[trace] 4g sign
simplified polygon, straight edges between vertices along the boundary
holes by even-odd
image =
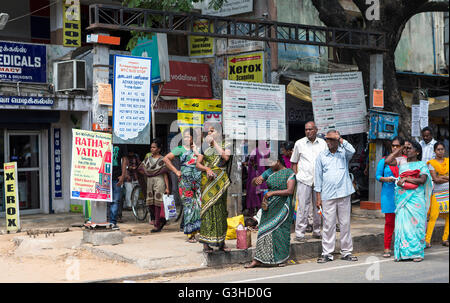
[[[80,12],[80,0],[64,0],[63,9],[63,45],[71,47],[81,47],[81,35]]]
[[[17,178],[17,162],[13,162],[9,163],[4,163],[4,173],[5,195],[5,202],[6,212],[5,210],[7,231],[16,231],[20,230],[19,204],[18,201]]]

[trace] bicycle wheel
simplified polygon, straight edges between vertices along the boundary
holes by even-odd
[[[141,221],[145,220],[147,216],[148,210],[145,199],[145,196],[140,186],[141,185],[135,185],[132,192],[131,197],[131,205],[133,214],[137,220]]]

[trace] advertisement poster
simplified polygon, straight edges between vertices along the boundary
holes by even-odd
[[[112,202],[112,157],[111,134],[99,132],[95,132],[84,130],[72,129],[73,142],[72,145],[72,157],[70,187],[71,199],[101,201]]]
[[[113,123],[113,137],[112,139],[114,144],[150,144],[151,94],[151,72],[152,58],[135,57],[119,55],[114,55],[114,62]]]
[[[329,130],[338,130],[341,135],[347,135],[367,132],[367,114],[362,76],[361,72],[351,72],[347,73],[317,74],[310,75],[310,83],[313,109],[314,119],[320,133],[325,133]]]
[[[272,84],[223,80],[223,120],[224,134],[229,136],[233,139],[264,140],[286,140],[285,105],[285,86]]]
[[[7,231],[16,231],[20,230],[19,200],[18,193],[17,165],[17,162],[11,162],[9,163],[4,163],[3,167],[4,169],[4,178],[5,206],[5,211],[6,223]]]
[[[222,17],[248,13],[253,11],[253,0],[229,0],[223,3],[222,7],[217,10],[216,11],[213,7],[209,7],[211,1],[205,1],[202,10],[202,15],[220,16]]]
[[[53,152],[54,158],[54,198],[62,198],[62,162],[61,155],[62,157],[61,148],[61,129],[59,128],[54,128],[53,132],[54,144],[54,148]]]
[[[47,70],[46,45],[29,44],[17,43],[0,41],[0,81],[27,82],[47,83]]]
[[[210,57],[214,56],[214,37],[198,36],[189,36],[189,57]],[[208,20],[200,20],[194,22],[193,27],[193,32],[213,32],[213,24],[210,22],[208,31]]]
[[[211,99],[188,99],[178,98],[177,105],[177,118],[179,127],[188,126],[199,126],[203,127],[206,122],[221,122],[222,108],[222,104],[221,100]]]
[[[264,82],[264,52],[256,52],[254,53],[249,53],[242,55],[229,56],[227,59],[228,73],[228,80],[242,81],[257,82]]]
[[[73,0],[71,1],[65,1],[63,4],[63,45],[70,47],[81,47],[81,27],[80,4],[80,0]]]
[[[205,98],[212,98],[211,78],[209,65],[202,63],[196,63],[176,61],[169,61],[170,71],[170,82],[165,83],[161,92],[161,96],[173,96]]]

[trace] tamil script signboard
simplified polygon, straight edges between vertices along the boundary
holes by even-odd
[[[152,59],[149,58],[115,55],[114,60],[114,84],[113,123],[113,144],[150,144],[150,127],[151,105],[151,71]]]
[[[223,80],[223,112],[224,134],[229,135],[231,139],[264,140],[286,140],[285,105],[285,86],[272,84]]]
[[[216,10],[212,7],[209,7],[211,1],[205,1],[204,5],[202,9],[202,15],[222,16],[221,17],[234,15],[252,12],[253,10],[253,0],[229,0],[223,3],[220,9]]]
[[[367,132],[367,114],[362,76],[361,72],[350,72],[348,73],[316,74],[310,75],[310,81],[314,120],[320,133],[325,133],[329,130],[338,130],[341,135],[346,135]]]
[[[111,134],[106,133],[89,131],[76,129],[72,129],[72,135],[73,139],[72,148],[72,160],[70,185],[71,199],[112,202],[112,157]]]
[[[8,42],[0,41],[0,81],[25,82],[47,83],[46,45],[41,45],[29,44]]]
[[[21,105],[36,106],[53,106],[54,102],[54,99],[50,97],[38,97],[28,96],[0,96],[0,105],[15,105],[17,106]]]

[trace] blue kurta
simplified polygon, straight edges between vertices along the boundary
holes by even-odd
[[[395,182],[382,182],[381,199],[381,213],[395,213]],[[385,165],[385,160],[384,158],[379,161],[376,172],[376,180],[379,181],[381,177],[395,177],[388,165]]]

